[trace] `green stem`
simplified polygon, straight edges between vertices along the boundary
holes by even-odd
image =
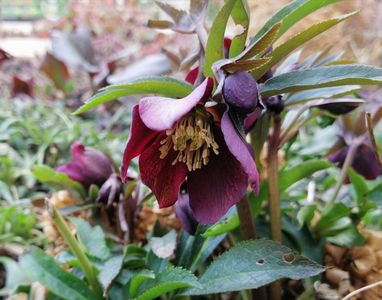
[[[340,177],[335,187],[334,192],[328,204],[330,205],[334,203],[343,184],[347,177],[347,173],[349,168],[352,164],[354,160],[355,155],[359,145],[360,144],[356,143],[351,145],[350,146],[347,155],[341,170]]]
[[[68,225],[64,219],[54,206],[47,202],[48,210],[49,211],[53,221],[59,232],[62,236],[77,259],[91,287],[97,296],[98,299],[103,299],[102,294],[102,289],[98,281],[93,268],[90,262],[84,252],[80,244],[76,239],[72,233]]]
[[[268,181],[269,203],[271,233],[272,240],[276,241],[281,242],[282,238],[281,223],[280,194],[279,187],[279,173],[278,154],[280,137],[281,125],[281,118],[279,114],[273,114],[273,131],[269,141],[268,148]],[[281,285],[280,281],[276,281],[270,285],[270,300],[281,300]]]

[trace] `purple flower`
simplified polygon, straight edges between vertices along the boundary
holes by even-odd
[[[379,161],[374,152],[372,148],[367,141],[357,147],[357,148],[352,165],[351,166],[356,172],[360,174],[364,177],[369,180],[373,180],[377,178],[381,174],[382,170]],[[343,165],[349,150],[349,146],[345,145],[344,147],[329,156],[328,159],[330,162],[335,163],[342,168]]]
[[[87,188],[92,184],[100,186],[106,181],[113,172],[113,167],[111,162],[105,154],[98,150],[91,147],[86,147],[78,141],[73,143],[71,147],[71,151],[72,161],[68,162],[68,163],[61,166],[57,167],[57,171],[67,174],[71,179],[80,183]]]
[[[211,94],[213,81],[209,77],[187,97],[180,99],[174,99],[162,97],[145,97],[133,108],[130,138],[125,149],[120,176],[125,180],[129,164],[132,159],[140,154],[139,165],[142,181],[153,191],[161,208],[173,205],[178,200],[181,184],[186,184],[189,196],[190,206],[197,221],[203,224],[211,224],[220,219],[230,207],[237,203],[245,194],[249,182],[255,192],[258,192],[259,178],[254,159],[247,144],[237,132],[230,118],[226,104],[205,105]]]

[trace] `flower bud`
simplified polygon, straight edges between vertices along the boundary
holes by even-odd
[[[226,103],[235,108],[245,113],[249,113],[255,110],[258,104],[259,98],[259,94],[256,80],[248,73],[243,71],[240,71],[230,75],[225,79],[223,89],[223,95]]]
[[[98,150],[94,148],[90,147],[86,147],[79,142],[75,142],[71,147],[71,151],[72,161],[64,165],[58,167],[57,171],[67,174],[71,179],[76,181],[80,183],[86,187],[86,188],[93,184],[100,186],[106,181],[113,172],[113,167],[111,162],[105,154]]]
[[[122,182],[118,175],[114,172],[105,182],[101,187],[98,194],[96,201],[97,203],[101,202],[106,204],[108,208],[113,202],[118,202],[119,200],[120,195],[122,191]]]
[[[184,230],[191,235],[195,235],[195,233],[197,229],[198,223],[195,218],[191,209],[189,201],[189,196],[187,192],[183,191],[181,191],[178,196],[178,200],[175,205],[176,213],[177,217],[180,221]]]

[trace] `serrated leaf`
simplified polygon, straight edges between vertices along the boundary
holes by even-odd
[[[243,60],[234,61],[230,63],[225,64],[222,68],[223,70],[230,73],[234,73],[238,71],[251,71],[257,68],[261,67],[269,61],[270,61],[270,58],[261,58],[257,59]]]
[[[157,275],[155,279],[151,279],[147,280],[139,287],[136,299],[139,300],[149,300],[154,299],[159,296],[172,291],[182,288],[192,287],[196,287],[201,288],[201,286],[198,282],[197,278],[189,271],[182,268],[176,267],[174,268],[169,268],[163,272]]]
[[[249,289],[255,289],[282,278],[289,278],[297,280],[317,275],[325,270],[323,267],[308,259],[295,253],[290,249],[276,242],[268,240],[256,240],[252,241],[248,241],[238,244],[228,251],[219,256],[207,269],[201,276],[199,281],[204,287],[200,289],[194,288],[186,290],[182,295],[200,295],[244,290]]]
[[[279,32],[281,25],[281,23],[277,23],[271,27],[262,37],[260,37],[258,41],[249,45],[243,54],[242,59],[247,59],[253,57],[253,56],[261,54],[269,48],[275,40]]]
[[[246,0],[238,0],[232,10],[231,15],[234,22],[237,26],[240,25],[243,29],[242,33],[234,37],[232,40],[229,52],[229,57],[233,57],[239,54],[244,49],[247,37],[250,21],[249,23],[250,17],[250,11]]]
[[[122,84],[117,84],[109,86],[101,90],[78,109],[73,114],[80,114],[95,107],[123,96],[143,94],[154,94],[169,97],[184,97],[193,91],[193,86],[185,82],[168,77],[162,76],[154,76],[139,79]]]
[[[20,263],[24,271],[31,280],[38,281],[46,287],[50,291],[64,299],[73,300],[93,300],[98,298],[88,287],[86,283],[71,273],[60,268],[60,266],[56,263],[52,257],[46,254],[41,250],[35,247],[33,247],[30,251],[21,257]]]
[[[35,178],[42,183],[48,184],[52,184],[67,188],[68,189],[76,191],[82,196],[85,197],[86,193],[85,190],[81,184],[73,180],[67,175],[65,173],[61,173],[45,165],[37,165],[32,168],[32,172]]]
[[[70,221],[75,224],[77,231],[78,238],[81,243],[85,248],[86,252],[92,256],[98,258],[102,260],[108,259],[110,257],[111,253],[107,246],[104,234],[101,227],[97,225],[98,226],[91,227],[90,224],[83,220],[83,219],[71,217]]]
[[[354,15],[356,12],[348,14],[327,20],[314,24],[305,30],[299,33],[288,40],[282,44],[272,51],[271,56],[271,60],[266,64],[257,70],[251,73],[258,79],[262,77],[268,70],[279,62],[293,51],[308,41],[315,37],[321,33],[326,31],[332,27]]]
[[[214,75],[212,69],[212,65],[217,61],[224,58],[224,51],[223,46],[224,36],[228,20],[230,16],[232,10],[237,0],[227,0],[224,5],[218,13],[214,20],[208,38],[206,48],[204,69],[204,73],[206,77],[210,77]]]
[[[278,34],[278,38],[279,37],[295,24],[306,16],[315,11],[330,4],[341,1],[342,0],[319,0],[321,1],[313,0],[295,0],[285,6],[269,19],[266,23],[252,39],[250,43],[255,42],[273,26],[277,23],[282,22],[282,26]]]
[[[260,87],[262,96],[267,97],[280,94],[324,87],[328,87],[348,85],[365,85],[382,84],[382,68],[380,68],[364,65],[338,65],[336,66],[327,66],[314,68],[282,74],[274,77],[268,80]]]
[[[352,93],[360,89],[360,85],[350,85],[348,86],[333,87],[314,89],[295,93],[290,96],[286,98],[285,103],[287,106],[291,105],[300,104],[306,102],[310,100],[325,98],[337,97]]]

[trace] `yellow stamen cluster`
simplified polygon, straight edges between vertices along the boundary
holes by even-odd
[[[193,113],[189,114],[184,117],[171,129],[166,131],[167,137],[161,141],[161,146],[159,149],[161,153],[160,158],[164,159],[171,148],[178,152],[177,156],[172,163],[174,165],[178,162],[182,162],[186,164],[189,171],[195,171],[208,163],[211,150],[217,155],[219,154],[218,145],[215,141],[211,128],[210,121],[206,113],[200,113],[198,110]]]

